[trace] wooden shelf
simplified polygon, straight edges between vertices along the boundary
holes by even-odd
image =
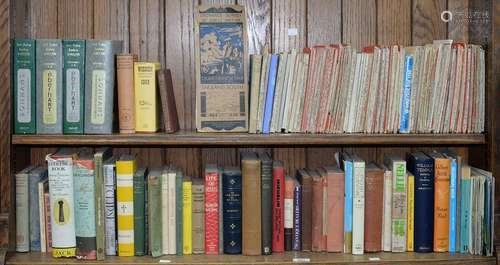
[[[177,256],[164,256],[160,258],[153,258],[149,256],[139,257],[108,257],[103,261],[82,261],[74,259],[54,259],[49,254],[31,253],[27,254],[15,253],[8,253],[6,264],[18,265],[23,264],[45,265],[60,264],[158,264],[164,263],[181,264],[270,264],[278,265],[279,264],[343,264],[360,263],[381,264],[470,264],[478,265],[489,264],[495,264],[496,260],[495,257],[476,256],[460,254],[438,253],[432,253],[426,254],[409,252],[407,253],[379,253],[360,255],[341,254],[329,253],[298,253],[288,252],[284,254],[275,254],[268,256],[217,255],[199,255]],[[294,257],[299,258],[308,258],[310,262],[302,261],[293,262]]]
[[[215,145],[219,146],[258,145],[383,145],[477,145],[486,143],[486,138],[484,134],[268,134],[226,133],[201,133],[183,131],[172,134],[157,133],[151,134],[122,134],[100,135],[12,135],[12,144],[17,145],[180,145],[184,146],[189,145]]]

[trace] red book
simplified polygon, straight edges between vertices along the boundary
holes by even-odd
[[[206,166],[205,171],[205,254],[218,254],[219,250],[219,196],[218,192],[219,186],[219,177],[218,170],[216,165],[211,164]]]
[[[284,182],[284,176],[285,174],[283,164],[281,161],[275,161],[273,164],[273,202],[272,225],[273,229],[272,234],[272,252],[284,252],[284,189],[285,191]]]
[[[48,253],[52,253],[52,244],[51,225],[50,205],[50,196],[48,192],[44,193],[44,202],[45,220],[45,224],[46,244],[46,248]]]

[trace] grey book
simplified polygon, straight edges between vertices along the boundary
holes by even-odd
[[[85,82],[85,97],[84,134],[111,134],[113,129],[114,90],[115,84],[115,55],[122,52],[122,41],[100,40],[87,40],[86,45]]]
[[[36,116],[37,124],[36,128],[38,134],[62,134],[63,126],[62,127],[63,109],[63,92],[62,83],[63,79],[62,70],[62,44],[61,40],[51,39],[40,39],[36,41],[36,100],[37,104],[36,108],[37,112]]]

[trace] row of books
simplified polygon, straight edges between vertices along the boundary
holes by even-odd
[[[251,60],[249,133],[303,132],[318,133],[480,133],[484,131],[485,106],[485,54],[481,46],[450,41],[438,41],[422,46],[403,47],[398,45],[386,47],[370,46],[359,52],[349,45],[320,45],[305,49],[301,52],[294,50],[277,54],[252,55]]]
[[[367,163],[355,154],[336,153],[337,164],[316,169],[299,169],[295,178],[286,173],[282,161],[273,161],[268,153],[242,152],[241,168],[206,165],[203,178],[187,177],[173,165],[151,168],[137,167],[134,155],[112,156],[110,148],[101,148],[93,155],[88,148],[75,152],[65,148],[47,156],[48,170],[43,166],[26,168],[16,175],[17,251],[52,251],[54,257],[76,257],[82,259],[104,259],[106,255],[133,256],[149,255],[229,254],[262,255],[291,251],[338,252],[357,254],[382,251],[397,252],[450,252],[492,255],[493,247],[494,179],[490,172],[468,166],[459,156],[451,152],[426,154],[422,152],[410,153],[406,160],[396,156],[385,156],[384,165]]]
[[[137,56],[122,53],[122,41],[98,40],[17,39],[13,41],[13,60],[14,134],[111,134],[114,130],[114,118],[115,94],[118,98],[118,117],[120,132],[126,133],[141,132],[154,132],[158,130],[158,118],[157,95],[159,90],[163,110],[164,124],[166,132],[172,132],[178,130],[178,123],[170,71],[161,68],[160,63],[146,62],[137,62]]]

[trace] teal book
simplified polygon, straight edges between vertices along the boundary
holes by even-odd
[[[149,171],[147,182],[148,182],[148,189],[147,187],[149,205],[148,210],[148,225],[149,230],[148,231],[149,247],[152,257],[158,257],[162,255],[162,213],[161,192],[161,184],[162,168],[154,168]]]
[[[63,134],[83,134],[84,126],[84,115],[85,71],[85,40],[63,40]]]
[[[176,194],[175,192],[176,199],[175,197],[176,203],[176,254],[178,255],[182,255],[183,253],[183,190],[182,183],[183,175],[181,170],[178,170],[176,174],[175,183]]]
[[[146,216],[145,207],[145,178],[147,175],[147,168],[139,168],[135,173],[133,179],[133,187],[134,215],[134,256],[141,256],[146,255],[145,242],[146,238],[145,231],[145,220]]]
[[[13,73],[12,77],[13,81],[13,92],[14,100],[13,104],[14,110],[14,134],[36,134],[36,92],[35,49],[35,40],[29,40],[17,39],[13,41]]]

